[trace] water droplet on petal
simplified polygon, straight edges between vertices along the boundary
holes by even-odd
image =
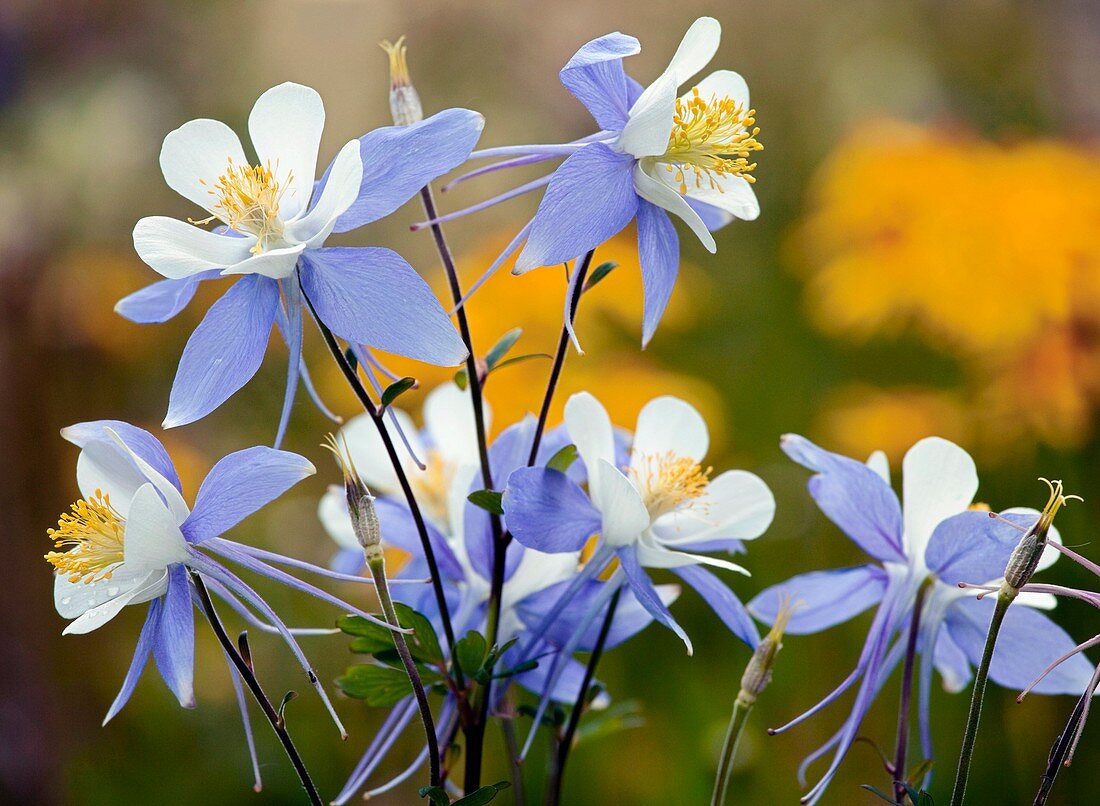
[[[61,599],[61,604],[63,605],[67,605],[71,603],[72,598],[71,596],[69,597],[65,597]]]
[[[119,592],[119,588],[116,586],[111,586],[113,587],[108,587],[106,592],[109,597],[113,597],[117,596]]]

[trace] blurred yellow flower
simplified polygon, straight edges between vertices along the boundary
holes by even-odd
[[[1100,153],[1053,139],[1000,144],[939,127],[925,127],[893,121],[868,123],[840,145],[818,173],[810,213],[792,243],[797,261],[807,278],[810,315],[822,332],[858,340],[914,332],[932,346],[959,359],[966,373],[962,400],[983,417],[969,429],[980,442],[1003,440],[1010,433],[1069,448],[1088,436],[1092,410],[1100,398],[1097,377],[1100,341],[1087,335],[1100,327]],[[867,418],[882,417],[883,398],[859,406],[847,401],[833,417],[832,427],[859,432],[857,411]],[[882,418],[886,441],[910,440],[912,417],[897,411],[898,419]],[[905,399],[923,412],[940,393],[889,392],[892,405]],[[941,410],[947,426],[931,427],[926,434],[959,424]]]
[[[644,404],[657,393],[672,392],[692,402],[707,417],[715,442],[722,437],[722,399],[707,382],[663,368],[639,350],[642,290],[635,235],[628,229],[597,250],[594,265],[611,260],[620,266],[583,298],[578,315],[578,332],[585,355],[569,352],[551,416],[551,425],[560,422],[562,405],[572,392],[598,388],[602,400],[616,422],[630,425]],[[554,352],[561,331],[566,280],[564,270],[547,267],[516,278],[503,271],[474,295],[467,309],[475,347],[483,356],[502,335],[522,325],[523,335],[508,356]],[[494,413],[493,431],[498,431],[539,407],[551,365],[549,359],[534,359],[501,369],[489,377],[485,391]],[[697,266],[683,262],[678,286],[663,320],[662,332],[675,331],[700,314],[698,301],[705,298],[706,277]],[[455,369],[433,367],[394,357],[380,356],[394,373],[413,376],[420,380],[420,389],[402,396],[400,405],[409,412],[419,411],[424,392],[454,377]],[[333,363],[319,351],[311,361],[323,396],[344,412],[355,411],[357,405],[346,391],[346,385]],[[510,240],[510,234],[501,232],[487,238],[474,250],[457,258],[467,284],[489,264]],[[444,277],[439,273],[429,279],[440,300],[450,300]]]

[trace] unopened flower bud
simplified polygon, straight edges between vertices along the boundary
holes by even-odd
[[[330,433],[324,445],[334,455],[343,475],[345,491],[349,514],[356,537],[363,550],[368,565],[373,566],[383,562],[384,556],[381,544],[381,529],[374,503],[374,497],[359,476],[345,442],[342,447]]]
[[[788,598],[782,602],[772,627],[757,646],[742,675],[741,686],[737,699],[742,706],[751,706],[771,682],[774,663],[777,655],[782,646],[782,638],[794,609]]]
[[[1013,600],[1030,580],[1035,571],[1047,544],[1048,532],[1055,516],[1061,507],[1070,499],[1082,500],[1079,496],[1063,494],[1063,486],[1060,480],[1050,481],[1046,479],[1039,479],[1049,486],[1050,496],[1036,523],[1027,531],[1013,552],[1007,564],[1004,576],[1005,580],[999,594]]]
[[[418,94],[411,82],[406,57],[405,37],[401,36],[396,42],[383,41],[379,44],[389,57],[391,83],[389,96],[392,120],[396,126],[406,126],[419,122],[424,118]]]

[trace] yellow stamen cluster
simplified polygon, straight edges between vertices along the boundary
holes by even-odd
[[[392,88],[411,86],[411,80],[407,64],[405,40],[407,38],[403,35],[394,42],[387,40],[380,42],[380,46],[388,55]]]
[[[1061,480],[1050,480],[1040,477],[1040,481],[1044,482],[1048,487],[1050,494],[1048,501],[1041,513],[1039,520],[1034,531],[1046,531],[1050,526],[1060,508],[1070,500],[1084,501],[1084,499],[1076,495],[1063,495],[1063,484]]]
[[[449,523],[448,497],[455,469],[437,450],[430,450],[425,460],[425,471],[410,473],[410,482],[421,504],[435,522],[444,525]]]
[[[60,551],[51,551],[43,557],[61,573],[68,575],[68,580],[73,583],[80,582],[88,583],[111,578],[114,570],[124,561],[124,520],[112,506],[109,497],[97,489],[90,500],[78,500],[71,505],[71,512],[60,515],[57,529],[48,529],[48,536]]]
[[[688,98],[677,98],[674,116],[674,123],[666,153],[660,160],[666,163],[666,169],[674,174],[682,195],[688,192],[688,171],[693,172],[695,188],[701,188],[706,180],[712,189],[722,192],[720,178],[741,177],[752,184],[756,179],[751,173],[758,165],[749,161],[750,155],[764,148],[756,138],[761,129],[755,126],[755,110],[747,109],[729,97],[704,99],[696,86]]]
[[[653,517],[672,511],[685,502],[704,496],[712,467],[703,468],[691,458],[679,456],[670,451],[663,454],[643,456],[641,463],[635,465],[632,472],[639,484],[639,488],[647,508]]]
[[[276,181],[272,164],[236,166],[230,157],[227,169],[208,192],[217,199],[211,209],[231,228],[239,232],[252,234],[257,237],[257,242],[250,251],[257,255],[263,252],[268,242],[281,240],[283,233],[283,225],[279,217],[280,202],[286,190],[286,185],[281,185]],[[289,176],[285,179],[288,185],[293,177]],[[208,223],[211,219],[207,219],[195,224]]]

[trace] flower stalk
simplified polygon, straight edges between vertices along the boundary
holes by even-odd
[[[771,682],[775,660],[782,646],[782,638],[794,608],[789,600],[784,600],[771,629],[756,647],[742,675],[740,689],[735,699],[722,750],[710,806],[719,806],[726,802],[733,764],[748,717],[758,698]]]
[[[909,718],[912,696],[913,672],[915,664],[922,612],[927,594],[932,585],[932,581],[929,577],[921,586],[914,604],[907,642],[902,681],[902,688],[899,707],[898,729],[892,773],[894,780],[894,793],[898,803],[904,803],[907,793],[905,777],[909,732]]]
[[[999,632],[1008,608],[1031,578],[1047,545],[1048,531],[1058,510],[1070,499],[1082,500],[1077,496],[1067,496],[1063,494],[1062,482],[1039,479],[1049,486],[1050,496],[1036,523],[1026,531],[1010,558],[1005,570],[1004,581],[999,588],[981,659],[975,675],[971,702],[962,744],[950,806],[961,806],[964,801],[989,670]]]

